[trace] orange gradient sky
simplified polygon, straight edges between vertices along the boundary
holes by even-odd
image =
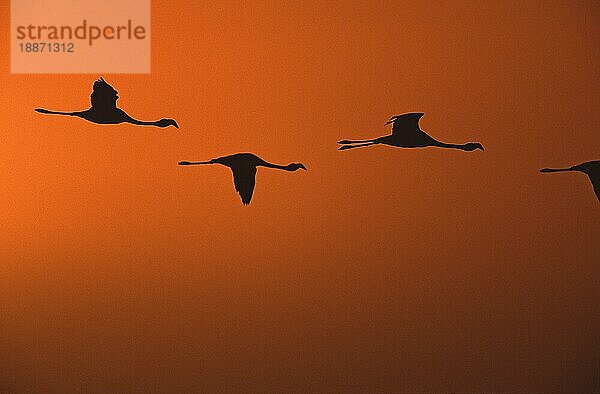
[[[181,129],[94,125],[79,119],[39,115],[33,108],[72,110],[87,108],[93,80],[101,75],[10,75],[8,1],[0,5],[0,222],[0,390],[16,392],[355,391],[486,391],[587,392],[599,390],[600,210],[589,181],[583,174],[541,175],[538,169],[600,159],[599,65],[600,5],[594,2],[395,2],[389,1],[251,2],[152,1],[152,73],[147,75],[102,74],[120,93],[118,104],[136,118],[151,120],[172,116]],[[439,149],[405,150],[381,146],[338,153],[335,141],[344,138],[370,138],[389,133],[384,123],[392,114],[423,111],[422,128],[446,142],[481,141],[487,150],[469,153]],[[290,173],[259,169],[253,202],[244,208],[235,192],[229,170],[219,166],[181,168],[178,160],[204,160],[237,152],[252,152],[275,163],[303,162],[309,171]]]

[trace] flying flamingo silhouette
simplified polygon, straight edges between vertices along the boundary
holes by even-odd
[[[36,107],[35,111],[41,113],[46,114],[76,116],[97,124],[109,124],[130,123],[136,125],[166,127],[171,125],[180,128],[174,119],[161,119],[157,121],[142,121],[134,119],[125,112],[116,106],[116,102],[119,97],[117,91],[102,78],[94,82],[93,89],[91,96],[91,108],[83,111],[68,112],[52,111]]]
[[[562,172],[571,172],[569,171],[581,172],[587,175],[591,182],[598,200],[600,201],[600,160],[596,161],[592,161],[586,162],[567,168],[561,168],[557,169],[551,168],[544,168],[539,171],[543,173]]]
[[[392,123],[392,134],[385,136],[369,140],[342,140],[337,143],[345,145],[338,149],[343,150],[374,145],[381,144],[404,148],[439,147],[444,148],[459,149],[465,151],[472,151],[478,149],[484,150],[483,146],[479,143],[451,144],[438,141],[430,136],[420,129],[419,122],[424,113],[408,113],[400,115],[393,116],[385,125]]]
[[[252,197],[255,185],[255,175],[259,166],[283,170],[292,172],[301,169],[307,170],[303,164],[299,163],[292,163],[285,166],[270,163],[251,153],[238,153],[232,155],[216,158],[209,161],[197,162],[180,161],[178,164],[183,166],[188,165],[220,164],[230,168],[233,174],[235,189],[239,194],[244,205],[248,205]]]

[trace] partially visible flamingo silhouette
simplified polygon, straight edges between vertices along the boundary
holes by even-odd
[[[592,161],[586,162],[567,168],[561,168],[557,169],[551,168],[544,168],[539,171],[543,173],[562,172],[568,172],[572,171],[585,173],[589,178],[591,182],[598,200],[600,201],[600,160],[596,161]]]
[[[385,136],[369,140],[342,140],[337,143],[345,145],[338,149],[343,150],[374,145],[381,144],[404,148],[436,147],[458,149],[465,151],[472,151],[478,149],[484,150],[483,146],[479,143],[451,144],[438,141],[433,138],[420,129],[419,122],[424,113],[408,113],[400,115],[394,116],[385,124],[393,123],[392,130],[392,134]]]
[[[52,111],[36,107],[35,111],[40,113],[47,114],[76,116],[97,124],[109,124],[130,123],[136,125],[166,127],[171,125],[180,128],[174,119],[161,119],[157,121],[142,121],[134,119],[125,112],[116,106],[116,102],[119,97],[117,91],[102,78],[94,82],[93,89],[91,96],[91,108],[83,111],[67,112]]]
[[[302,163],[294,163],[284,166],[270,163],[251,153],[238,153],[231,155],[217,158],[209,161],[197,162],[180,161],[178,165],[192,165],[215,164],[220,164],[230,168],[233,174],[235,189],[239,194],[244,205],[248,205],[252,197],[255,185],[255,176],[257,171],[257,167],[261,166],[269,168],[273,168],[292,172],[301,169],[307,170]]]

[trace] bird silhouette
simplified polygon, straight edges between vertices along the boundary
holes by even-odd
[[[248,205],[252,197],[255,185],[255,175],[259,166],[283,170],[292,172],[301,169],[307,170],[303,164],[299,163],[292,163],[285,166],[270,163],[251,153],[239,153],[231,155],[217,158],[209,161],[197,162],[180,161],[178,165],[192,165],[215,164],[220,164],[230,168],[233,174],[233,178],[236,191],[238,192],[244,205]]]
[[[600,201],[600,160],[592,161],[586,162],[567,168],[560,168],[556,169],[552,168],[544,168],[539,171],[543,173],[562,172],[566,172],[573,171],[585,173],[589,178],[591,182],[598,200]]]
[[[94,81],[93,90],[91,97],[91,108],[83,111],[68,112],[52,111],[36,107],[35,111],[41,113],[46,114],[76,116],[97,124],[109,124],[130,123],[136,125],[166,127],[171,125],[180,128],[174,119],[161,119],[157,121],[143,121],[137,120],[131,117],[125,112],[116,106],[116,102],[119,97],[117,91],[102,78]]]
[[[404,148],[438,147],[445,148],[458,149],[466,151],[472,151],[478,149],[484,150],[483,146],[479,143],[451,144],[438,141],[420,129],[419,122],[424,113],[408,113],[400,115],[393,116],[385,125],[392,123],[392,134],[385,136],[369,140],[342,140],[337,143],[345,145],[338,149],[343,150],[374,145],[381,144]]]

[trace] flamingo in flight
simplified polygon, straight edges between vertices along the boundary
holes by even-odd
[[[392,123],[392,134],[390,135],[368,140],[342,140],[337,143],[343,145],[338,150],[343,150],[374,145],[381,144],[404,148],[438,147],[443,148],[459,149],[465,151],[472,151],[478,149],[485,150],[481,143],[452,144],[441,142],[433,138],[419,128],[419,120],[425,113],[407,113],[401,115],[393,116],[385,125]]]
[[[233,174],[233,178],[236,191],[238,192],[244,205],[250,204],[255,185],[255,175],[259,166],[283,170],[292,172],[300,169],[307,170],[305,166],[301,163],[292,163],[285,166],[270,163],[251,153],[238,153],[232,155],[216,158],[209,161],[197,162],[180,161],[178,164],[182,166],[192,165],[215,164],[220,164],[230,168]]]
[[[567,168],[561,168],[557,169],[551,168],[544,168],[539,171],[543,173],[562,172],[571,172],[569,171],[582,172],[588,176],[591,182],[598,200],[600,201],[600,160],[592,161],[586,162]]]
[[[119,97],[117,91],[102,78],[94,81],[91,97],[91,108],[82,111],[66,112],[52,111],[36,107],[35,111],[41,113],[46,114],[76,116],[97,124],[109,124],[130,123],[136,125],[166,127],[171,125],[180,128],[174,119],[161,119],[157,121],[142,121],[134,119],[121,109],[117,107],[116,102]]]

